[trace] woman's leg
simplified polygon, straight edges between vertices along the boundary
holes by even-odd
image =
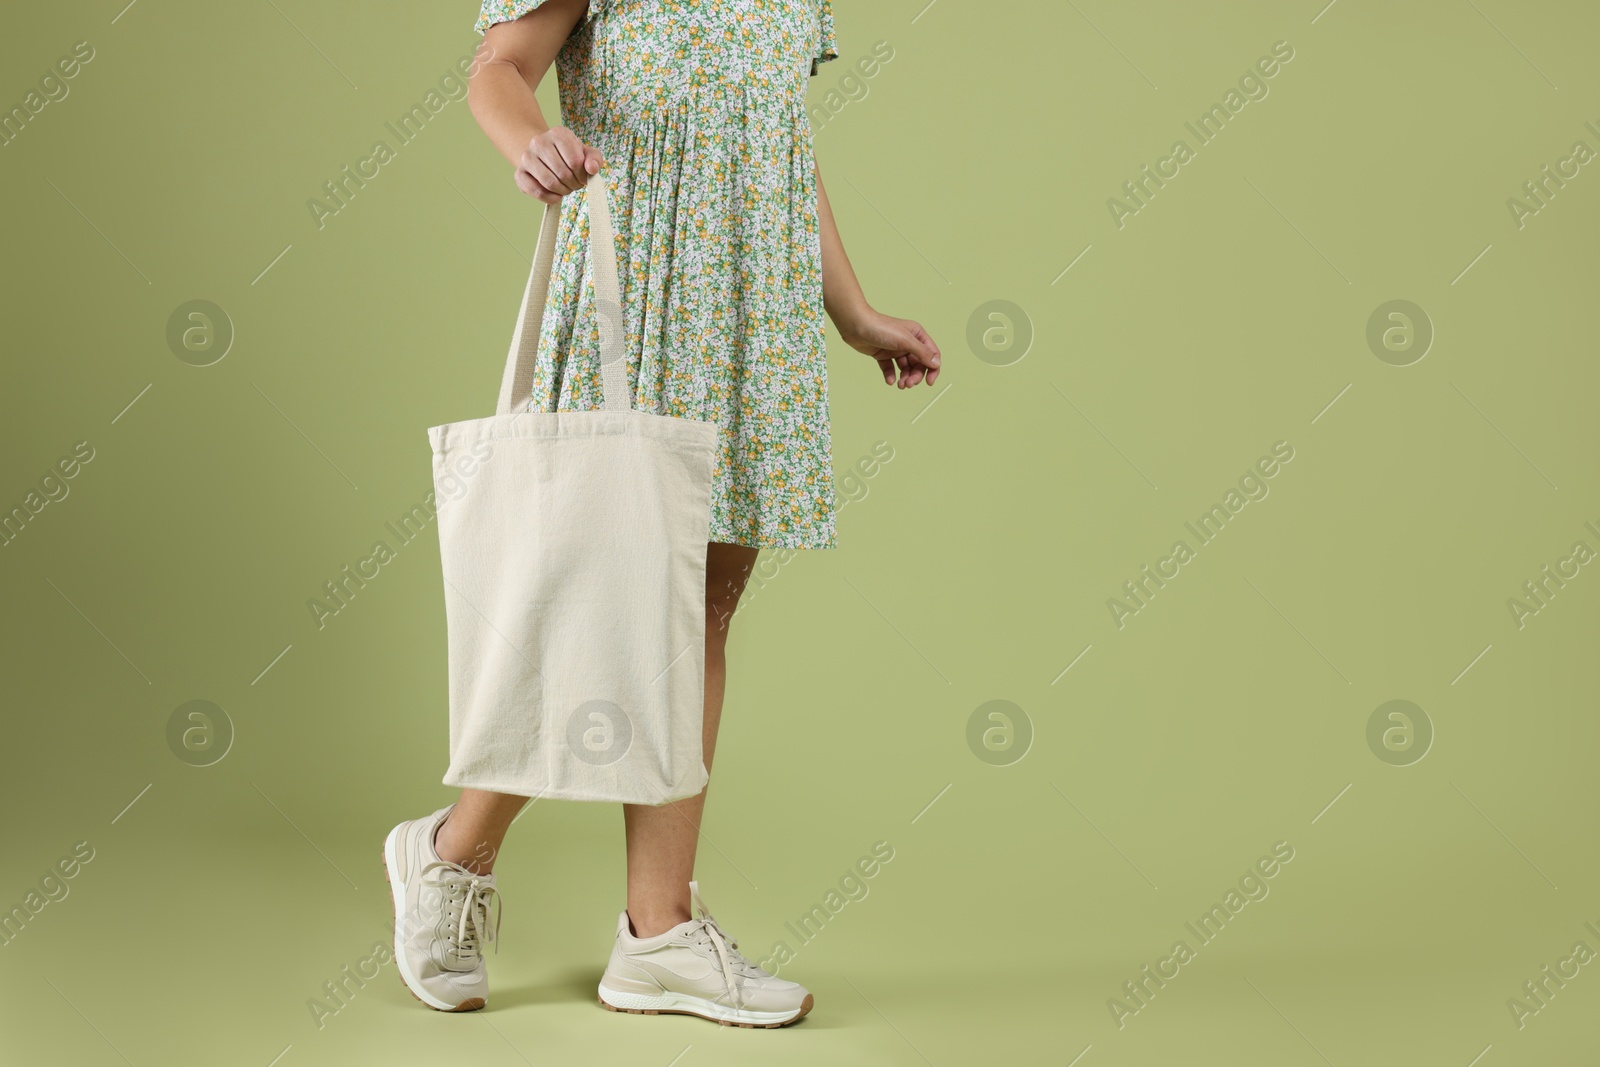
[[[628,865],[628,912],[637,936],[649,936],[690,918],[687,882],[691,880],[705,791],[694,797],[663,806],[625,805]],[[725,685],[725,651],[728,625],[760,550],[738,545],[714,542],[707,544],[705,676],[703,760],[710,771]],[[457,803],[438,830],[434,843],[439,856],[480,874],[490,874],[508,828],[527,801],[528,797],[464,788]]]
[[[459,799],[435,834],[435,847],[440,858],[452,861],[478,874],[492,874],[495,860],[509,826],[527,801],[528,797],[464,788]]]
[[[651,937],[691,918],[688,883],[692,879],[699,829],[706,793],[703,789],[699,795],[662,806],[624,805],[627,852],[627,912],[636,937]],[[705,691],[704,695],[703,762],[710,772],[724,696],[728,626],[760,550],[733,544],[714,542],[708,544],[706,575]]]

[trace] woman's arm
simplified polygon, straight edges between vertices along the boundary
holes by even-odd
[[[908,388],[925,381],[931,386],[939,375],[940,351],[922,326],[914,321],[883,315],[868,304],[846,254],[834,220],[818,165],[816,177],[825,309],[843,340],[852,347],[877,361],[886,383]]]
[[[522,191],[549,205],[584,186],[589,175],[598,172],[604,161],[598,149],[583,144],[568,128],[547,124],[534,93],[568,36],[586,11],[588,0],[548,0],[521,18],[489,26],[478,55],[478,66],[469,82],[468,102],[475,119],[497,149],[515,166],[514,181]]]

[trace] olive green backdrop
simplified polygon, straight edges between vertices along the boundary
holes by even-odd
[[[431,490],[427,426],[490,413],[539,218],[447,77],[476,47],[475,4],[94,2],[8,6],[0,39],[0,106],[38,105],[0,151],[6,234],[0,508],[22,507],[0,548],[5,674],[0,905],[28,914],[0,946],[0,1060],[89,1064],[610,1063],[1501,1065],[1590,1063],[1600,1040],[1600,863],[1595,856],[1600,507],[1593,310],[1600,189],[1597,12],[1581,3],[1165,3],[836,0],[841,55],[811,82],[815,145],[848,252],[875,306],[924,323],[945,353],[938,386],[897,392],[830,331],[831,427],[842,502],[836,551],[768,554],[733,627],[727,710],[698,871],[709,902],[753,958],[788,945],[783,971],[817,993],[816,1012],[787,1031],[727,1031],[691,1018],[610,1015],[592,1001],[622,897],[621,815],[614,807],[535,803],[515,825],[499,869],[506,910],[489,1011],[453,1018],[422,1010],[372,952],[389,934],[380,845],[390,825],[447,803],[444,599],[433,523],[400,524]],[[391,551],[364,586],[320,626],[308,604],[383,541]],[[371,177],[318,219],[324,184],[364,164]],[[409,142],[388,129],[433,89],[436,111]],[[874,847],[893,858],[851,879]]]

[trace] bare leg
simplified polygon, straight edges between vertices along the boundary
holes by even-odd
[[[627,911],[635,936],[650,937],[691,918],[688,884],[692,877],[706,790],[698,795],[666,805],[624,805],[627,852]],[[706,612],[703,762],[710,772],[725,689],[727,627],[760,550],[727,543],[708,543],[706,578]]]
[[[435,834],[435,848],[441,858],[457,863],[478,874],[492,874],[494,862],[510,824],[527,801],[528,797],[463,788],[460,799]]]
[[[705,795],[704,791],[695,797],[664,806],[624,805],[628,859],[628,911],[638,937],[660,932],[689,918],[688,883],[691,877]],[[706,769],[711,767],[724,693],[726,639],[730,620],[758,554],[758,549],[714,542],[707,545],[705,690],[703,750]],[[508,828],[529,798],[522,796],[464,788],[457,803],[436,834],[435,845],[439,856],[481,874],[491,873]]]

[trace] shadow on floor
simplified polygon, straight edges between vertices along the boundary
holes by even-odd
[[[493,989],[487,1010],[508,1009],[531,1005],[558,1003],[593,1002],[597,1001],[597,988],[602,974],[600,970],[574,968],[563,972],[554,980]]]

